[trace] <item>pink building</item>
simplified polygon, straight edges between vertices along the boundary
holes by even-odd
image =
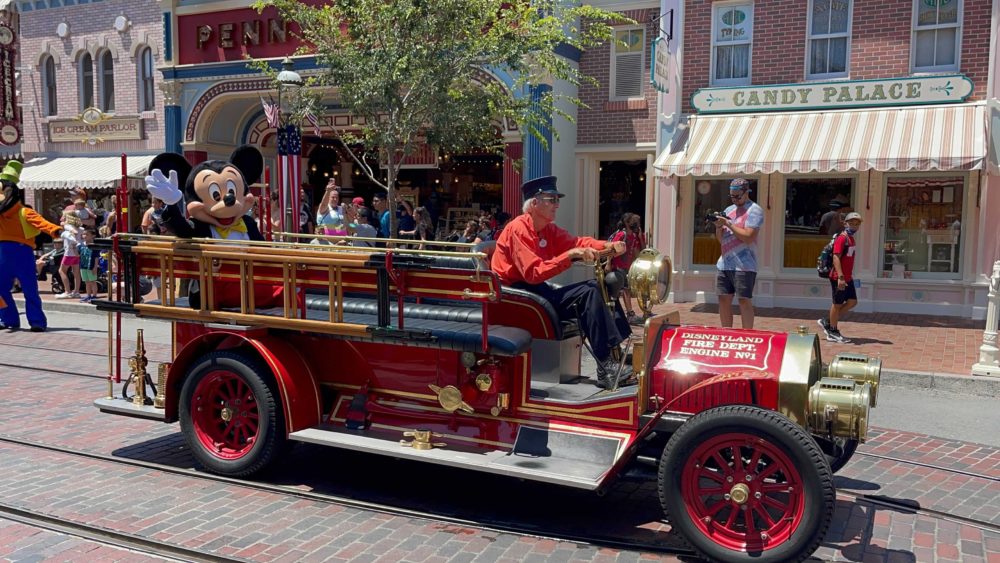
[[[988,276],[1000,250],[995,219],[1000,211],[1000,179],[989,155],[989,117],[1000,123],[996,81],[997,2],[986,0],[813,0],[798,2],[736,0],[712,2],[665,0],[660,9],[673,15],[670,90],[659,98],[656,245],[673,257],[676,274],[672,297],[676,301],[715,301],[716,262],[720,251],[705,214],[728,206],[727,187],[731,179],[744,176],[754,185],[751,197],[765,209],[765,222],[757,241],[758,275],[754,301],[758,307],[789,306],[821,309],[829,307],[830,287],[815,274],[816,258],[844,214],[857,210],[865,219],[858,236],[858,259],[855,265],[860,310],[984,317]]]
[[[163,38],[162,14],[155,3],[124,0],[34,0],[11,2],[20,14],[20,97],[23,120],[23,152],[28,160],[20,179],[30,203],[54,220],[70,188],[83,187],[92,205],[111,210],[111,191],[121,178],[120,154],[129,154],[129,174],[144,174],[151,156],[164,150],[163,96],[158,86]],[[133,202],[133,212],[142,208],[138,201]]]

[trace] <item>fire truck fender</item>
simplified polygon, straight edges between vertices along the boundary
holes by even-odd
[[[167,422],[177,421],[179,396],[188,367],[205,353],[222,349],[252,348],[252,355],[263,362],[274,375],[285,418],[287,431],[292,432],[318,425],[321,417],[320,392],[309,366],[295,349],[283,339],[268,335],[252,335],[236,332],[216,332],[202,335],[192,340],[177,354],[168,374],[167,383],[168,392],[165,408]]]

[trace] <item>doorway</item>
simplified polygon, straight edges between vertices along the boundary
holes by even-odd
[[[617,228],[617,224],[624,213],[631,212],[639,215],[644,229],[647,228],[645,215],[646,187],[646,159],[640,160],[614,161],[601,161],[599,172],[599,196],[598,215],[599,237],[607,239]]]

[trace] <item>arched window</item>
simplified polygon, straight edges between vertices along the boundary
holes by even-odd
[[[43,114],[46,116],[55,116],[58,112],[55,65],[54,58],[48,55],[42,63],[42,74],[43,106]]]
[[[99,61],[100,90],[101,98],[100,110],[110,113],[114,111],[114,72],[112,56],[110,51],[105,50],[101,55]]]
[[[80,60],[80,85],[79,89],[80,95],[80,106],[81,111],[94,105],[94,73],[92,56],[88,53],[84,53]]]
[[[153,73],[153,57],[151,47],[145,47],[140,51],[137,63],[139,75],[138,77],[139,107],[139,111],[151,111],[155,109],[155,95]]]

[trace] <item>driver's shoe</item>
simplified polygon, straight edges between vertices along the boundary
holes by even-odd
[[[633,373],[632,367],[629,362],[622,366],[620,374],[618,372],[619,362],[611,358],[603,362],[598,364],[597,375],[597,386],[603,389],[607,389],[615,387],[617,373],[617,387],[625,385],[632,377]]]

